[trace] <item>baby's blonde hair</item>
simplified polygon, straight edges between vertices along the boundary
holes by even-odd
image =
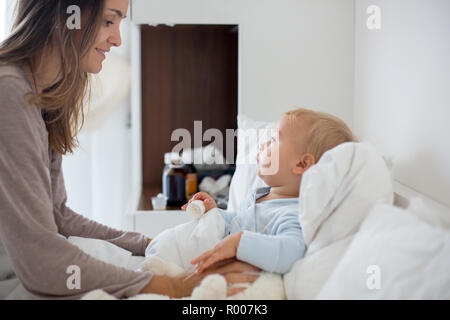
[[[286,111],[285,115],[296,121],[303,120],[308,127],[307,131],[308,135],[306,146],[306,153],[312,154],[315,158],[316,162],[318,162],[324,153],[340,144],[347,142],[359,142],[344,121],[333,115],[303,108],[298,108],[287,112]]]

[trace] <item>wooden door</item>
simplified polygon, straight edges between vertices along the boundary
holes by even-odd
[[[177,25],[173,26],[141,26],[142,86],[142,118],[143,188],[161,188],[162,174],[164,163],[164,152],[170,152],[177,142],[171,142],[171,134],[175,129],[186,128],[194,138],[194,120],[202,121],[203,132],[210,128],[215,128],[221,131],[225,140],[225,129],[237,129],[238,87],[238,27],[230,25]]]

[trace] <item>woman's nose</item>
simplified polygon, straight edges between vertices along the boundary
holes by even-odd
[[[110,35],[109,41],[112,45],[117,47],[121,46],[122,42],[120,30],[121,29],[117,28],[114,33]]]

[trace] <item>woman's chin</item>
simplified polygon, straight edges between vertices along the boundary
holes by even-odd
[[[85,72],[93,74],[97,74],[101,72],[102,68],[102,63],[98,63],[98,64],[88,66],[88,67],[82,69],[85,71]]]
[[[97,67],[93,68],[93,71],[90,73],[94,74],[97,74],[101,72],[102,68],[102,64],[100,63]]]

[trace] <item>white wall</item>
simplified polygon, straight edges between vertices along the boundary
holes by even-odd
[[[447,125],[450,114],[448,85],[450,81],[450,29],[447,15],[450,10],[450,1],[444,0],[339,0],[282,0],[278,1],[258,0],[133,0],[132,20],[135,24],[158,23],[199,24],[239,24],[239,54],[240,68],[239,91],[239,111],[261,120],[273,120],[292,105],[311,107],[338,115],[353,127],[359,137],[375,144],[383,154],[394,157],[394,176],[397,181],[444,204],[450,205],[448,194],[450,187],[450,130]],[[140,158],[131,159],[139,154],[139,120],[140,90],[138,69],[139,52],[129,52],[128,26],[125,25],[124,47],[117,51],[125,57],[136,56],[131,60],[133,68],[133,139],[125,123],[130,105],[128,101],[115,112],[99,132],[80,136],[82,147],[73,157],[67,157],[64,166],[70,204],[79,211],[110,225],[119,226],[132,189],[140,188],[140,177],[136,173],[130,178],[131,167],[140,167]],[[382,30],[369,31],[366,26],[366,7],[376,4],[381,8]],[[139,48],[137,28],[132,27],[133,47]]]
[[[7,34],[6,29],[6,2],[4,1],[0,1],[0,42],[3,41]]]
[[[83,215],[115,228],[122,229],[127,225],[124,214],[131,192],[131,131],[128,127],[130,103],[130,96],[110,114],[99,129],[95,131],[82,130],[79,136],[80,148],[76,149],[73,155],[64,156],[63,169],[68,199],[67,204],[74,210]],[[0,42],[9,31],[13,18],[14,0],[0,0]],[[124,21],[122,25],[123,45],[119,48],[113,48],[112,52],[128,60],[130,56],[129,47],[129,21]]]
[[[13,16],[15,5],[15,1],[11,0],[1,0],[0,3],[0,41],[3,41],[9,33],[10,30],[12,26],[14,16]]]
[[[133,0],[132,21],[138,24],[239,24],[239,60],[240,68],[239,91],[239,112],[263,120],[273,120],[294,105],[312,108],[335,114],[352,126],[353,75],[354,1],[350,0],[163,0]]]
[[[64,156],[63,169],[68,197],[67,205],[75,211],[99,222],[118,229],[124,229],[127,224],[124,213],[131,193],[131,131],[128,127],[130,104],[130,96],[108,115],[103,124],[98,130],[92,131],[82,130],[79,135],[80,147],[72,155]],[[112,48],[111,52],[119,56],[129,60],[129,21],[124,21],[121,26],[123,45],[118,48]]]
[[[224,24],[239,24],[239,57],[240,61],[239,100],[240,112],[261,120],[273,120],[292,105],[311,107],[335,114],[351,125],[362,139],[372,142],[386,155],[394,157],[394,176],[397,181],[442,203],[449,205],[448,191],[450,187],[450,130],[447,125],[450,114],[448,85],[450,81],[450,29],[447,15],[450,10],[450,1],[446,0],[338,0],[227,0],[133,0],[133,23]],[[124,25],[124,47],[116,52],[125,57],[133,56],[133,139],[126,125],[130,105],[128,101],[116,110],[98,133],[80,134],[82,148],[74,156],[66,157],[64,166],[70,205],[77,210],[112,226],[120,226],[131,191],[140,187],[140,176],[135,174],[130,178],[131,167],[140,168],[140,158],[130,159],[140,154],[139,133],[140,78],[137,72],[138,68],[139,52],[129,52],[128,26]],[[366,26],[366,8],[373,4],[381,6],[382,30],[369,31]],[[132,27],[133,48],[139,48],[137,27]]]
[[[356,0],[355,66],[354,128],[360,137],[375,144],[386,155],[394,157],[394,176],[397,181],[450,207],[450,122],[450,0]],[[366,10],[369,5],[378,5],[381,10],[381,30],[369,30],[366,26]]]

